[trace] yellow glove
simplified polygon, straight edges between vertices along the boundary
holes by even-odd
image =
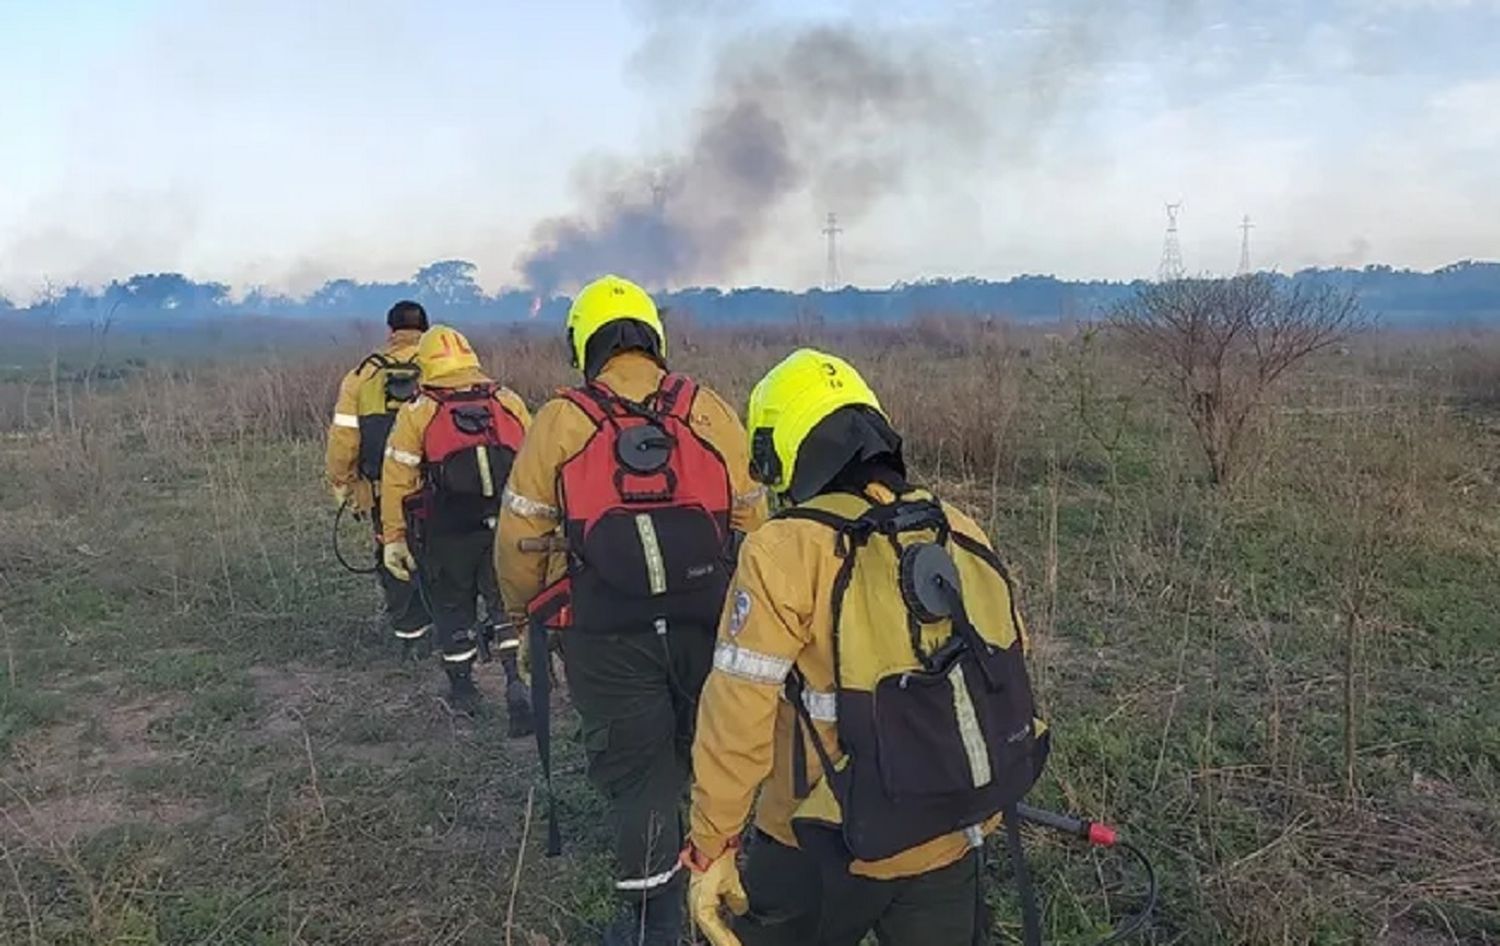
[[[353,488],[351,484],[332,484],[332,495],[335,507],[340,508],[352,500]]]
[[[690,871],[688,898],[689,912],[694,924],[713,946],[741,946],[741,941],[729,928],[719,912],[722,904],[737,916],[747,913],[749,902],[738,871],[735,846],[728,848],[717,858],[705,863],[702,854],[689,843],[680,860]]]
[[[401,581],[409,581],[411,577],[411,572],[417,569],[417,563],[410,551],[405,541],[399,540],[384,545],[382,549],[382,558],[385,569],[394,577]]]

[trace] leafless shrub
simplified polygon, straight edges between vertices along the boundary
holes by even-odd
[[[1247,435],[1279,379],[1310,356],[1336,346],[1367,325],[1367,318],[1355,296],[1329,288],[1287,287],[1273,277],[1259,274],[1225,279],[1180,279],[1148,285],[1112,313],[1109,322],[1150,367],[1174,404],[1191,423],[1207,459],[1212,480],[1218,485],[1230,482],[1246,460]]]

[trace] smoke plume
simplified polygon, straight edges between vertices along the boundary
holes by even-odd
[[[541,222],[518,266],[528,285],[542,293],[571,288],[606,271],[618,271],[657,288],[722,279],[746,261],[779,207],[792,195],[803,194],[853,220],[919,168],[926,172],[956,156],[973,155],[984,136],[982,114],[952,69],[939,63],[930,50],[903,45],[890,38],[825,27],[793,34],[765,36],[726,47],[715,70],[710,97],[692,116],[690,137],[683,153],[634,167],[615,167],[584,196],[590,210]]]

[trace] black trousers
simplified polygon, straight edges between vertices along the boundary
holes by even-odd
[[[467,668],[472,662],[477,646],[475,630],[479,597],[485,600],[485,621],[493,626],[503,623],[505,612],[497,590],[491,555],[494,532],[487,530],[457,533],[437,533],[428,536],[419,558],[418,580],[429,607],[439,649],[448,668]]]
[[[873,930],[881,946],[968,946],[985,941],[977,927],[980,921],[980,858],[975,851],[951,865],[917,876],[892,880],[872,880],[819,864],[812,856],[756,831],[748,849],[743,878],[750,903],[750,914],[735,920],[734,931],[746,946],[857,946]]]
[[[378,512],[372,515],[377,535],[375,554],[376,577],[384,598],[385,610],[393,631],[399,638],[409,638],[432,623],[425,603],[414,581],[403,581],[398,579],[385,568],[382,555],[383,547],[378,538]]]
[[[703,626],[669,626],[664,636],[650,629],[624,634],[599,634],[576,628],[561,635],[565,668],[573,703],[581,715],[590,782],[608,801],[616,855],[616,891],[634,902],[678,890],[682,879],[675,869],[684,840],[680,813],[691,770],[691,749],[699,694],[712,663],[714,634]]]

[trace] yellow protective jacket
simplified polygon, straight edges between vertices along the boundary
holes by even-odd
[[[518,620],[524,620],[524,606],[566,567],[561,550],[537,550],[551,538],[561,542],[560,499],[558,495],[559,469],[585,446],[595,431],[594,423],[575,403],[557,396],[540,409],[507,481],[494,550],[496,571],[502,598]],[[714,392],[700,383],[690,412],[689,425],[719,452],[726,463],[735,499],[731,527],[748,534],[766,519],[765,491],[749,477],[747,436],[737,414]],[[601,371],[597,379],[621,397],[639,401],[657,390],[666,372],[644,353],[631,350],[616,354]]]
[[[774,519],[745,540],[718,634],[714,665],[700,697],[693,761],[694,778],[690,820],[691,842],[703,854],[716,858],[743,830],[755,805],[755,826],[783,844],[798,847],[790,822],[800,803],[794,789],[793,766],[795,710],[783,696],[783,683],[794,666],[802,674],[811,704],[824,704],[825,712],[812,714],[817,732],[836,763],[842,758],[836,723],[833,616],[834,579],[840,567],[835,534],[823,524],[799,519]],[[960,831],[934,839],[880,861],[852,861],[851,872],[874,879],[892,879],[917,875],[948,866],[965,855],[971,844]],[[972,519],[944,503],[951,528],[989,546],[987,538]],[[810,743],[805,747],[808,784],[816,784],[823,775],[819,760]],[[998,817],[985,827],[993,831]]]
[[[399,412],[387,443],[381,476],[380,512],[383,542],[404,541],[407,535],[402,502],[422,487],[423,438],[438,409],[438,403],[431,397],[420,395]],[[424,386],[447,389],[463,388],[492,381],[479,371],[463,371],[423,381]],[[495,399],[518,418],[524,428],[531,428],[531,418],[525,403],[516,393],[502,386],[497,388]]]
[[[353,486],[351,505],[357,512],[370,512],[374,505],[372,484],[360,477],[358,470],[360,443],[357,398],[360,385],[379,369],[366,358],[356,369],[347,373],[341,381],[328,432],[325,456],[325,475],[331,486]],[[421,330],[399,329],[391,332],[387,343],[377,353],[398,361],[414,361]]]

